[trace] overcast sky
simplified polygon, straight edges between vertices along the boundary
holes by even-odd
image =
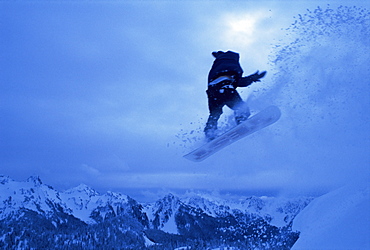
[[[84,183],[102,192],[110,190],[131,194],[158,189],[166,191],[181,189],[236,191],[248,195],[306,194],[327,191],[350,182],[369,177],[369,113],[369,85],[361,80],[358,92],[351,92],[352,103],[337,104],[316,94],[321,91],[329,92],[339,83],[327,81],[326,85],[307,91],[312,71],[316,72],[314,79],[326,76],[317,65],[343,65],[348,58],[341,53],[340,61],[331,59],[333,55],[319,57],[320,62],[307,61],[297,66],[296,81],[307,82],[300,87],[292,84],[280,88],[285,78],[274,75],[278,70],[271,62],[275,45],[287,39],[285,30],[295,21],[294,17],[314,9],[319,5],[325,8],[329,2],[334,10],[341,4],[369,8],[367,1],[258,1],[64,1],[30,1],[26,3],[19,1],[0,1],[0,174],[22,181],[31,175],[38,175],[44,182],[62,190]],[[267,70],[268,74],[261,83],[241,92],[244,99],[251,97],[250,107],[253,113],[272,104],[279,106],[283,113],[280,122],[234,144],[201,163],[192,163],[181,156],[201,144],[203,127],[208,115],[207,101],[205,92],[207,75],[213,61],[211,52],[217,50],[231,50],[239,52],[245,75],[260,70]],[[369,79],[368,66],[355,71],[338,70],[335,74],[354,74],[354,79]],[[342,84],[340,92],[331,93],[333,98],[337,98],[353,86]],[[354,115],[346,107],[354,107],[354,100],[364,112]],[[368,64],[368,51],[357,56]],[[323,113],[334,108],[334,116]],[[340,52],[343,44],[337,44]],[[321,120],[313,114],[320,114]]]

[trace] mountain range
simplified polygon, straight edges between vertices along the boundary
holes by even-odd
[[[241,249],[261,248],[266,249],[290,249],[299,236],[299,231],[292,231],[292,223],[297,214],[312,201],[313,197],[304,197],[289,199],[266,197],[247,197],[236,200],[225,200],[210,194],[190,192],[182,196],[177,196],[170,193],[161,199],[151,203],[141,203],[126,195],[114,192],[109,192],[102,194],[83,184],[71,189],[61,192],[48,185],[44,184],[39,177],[33,176],[22,182],[15,181],[6,176],[0,176],[0,247],[7,249],[174,249],[185,246],[197,249],[210,249],[222,246],[234,247]]]

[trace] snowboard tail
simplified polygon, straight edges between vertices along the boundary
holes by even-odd
[[[272,124],[276,122],[280,118],[281,114],[280,109],[275,106],[270,106],[238,125],[211,141],[207,143],[195,150],[183,156],[187,159],[197,162],[202,161],[223,148],[229,145],[246,136],[251,134]]]

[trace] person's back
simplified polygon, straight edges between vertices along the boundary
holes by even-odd
[[[235,78],[235,80],[237,80],[242,76],[243,72],[243,71],[239,63],[239,54],[231,51],[224,52],[220,51],[216,52],[211,53],[215,57],[215,61],[214,61],[211,69],[208,76],[208,82],[210,82],[214,80],[218,77],[222,75],[227,75],[236,77]]]

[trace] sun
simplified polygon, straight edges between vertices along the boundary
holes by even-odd
[[[254,17],[250,15],[245,15],[247,16],[239,17],[235,17],[230,19],[228,23],[228,25],[230,28],[230,32],[238,34],[243,33],[248,34],[252,34],[255,29],[255,25],[257,21],[258,20]]]
[[[265,18],[264,14],[259,12],[252,13],[244,13],[236,14],[234,13],[225,15],[223,20],[226,26],[225,33],[225,42],[228,44],[233,45],[233,47],[240,45],[241,46],[248,46],[255,42],[257,37],[257,29],[259,22]]]

